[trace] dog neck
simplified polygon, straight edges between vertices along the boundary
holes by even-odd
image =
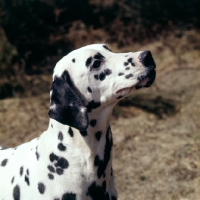
[[[112,147],[113,143],[111,130],[110,127],[110,119],[112,112],[113,106],[108,106],[106,107],[100,107],[88,113],[89,125],[86,131],[80,131],[72,127],[67,126],[60,123],[53,119],[50,119],[48,130],[41,136],[40,140],[46,143],[46,149],[50,150],[49,154],[53,153],[52,152],[58,156],[61,155],[67,159],[73,158],[73,167],[81,170],[85,177],[91,182],[95,180],[97,184],[101,184],[106,180],[106,191],[110,184],[114,186],[113,182],[112,171]],[[69,165],[72,165],[70,161],[69,161]]]
[[[59,139],[59,135],[58,137],[59,132],[63,134],[63,142],[61,139],[60,141],[75,148],[78,148],[83,149],[83,147],[88,148],[88,151],[92,154],[102,153],[104,151],[104,147],[106,140],[105,138],[108,131],[110,132],[108,137],[112,137],[111,131],[110,128],[110,121],[114,105],[112,104],[107,106],[102,106],[98,108],[94,109],[90,112],[88,112],[88,116],[89,124],[88,128],[85,130],[81,131],[67,125],[64,125],[60,123],[55,120],[50,118],[49,126],[47,132],[52,134]]]

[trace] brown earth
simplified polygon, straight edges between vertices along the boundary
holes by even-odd
[[[141,46],[137,43],[122,49],[117,49],[116,44],[110,44],[110,48],[116,52],[136,51],[147,49],[151,51],[157,64],[157,76],[156,81],[151,88],[139,90],[132,96],[122,102],[115,108],[112,123],[112,129],[114,137],[114,167],[116,182],[120,200],[200,200],[200,86],[200,34],[196,31],[186,31],[182,37],[169,36],[165,38],[160,37],[157,40]],[[14,146],[31,139],[41,134],[47,128],[48,120],[49,94],[47,93],[36,97],[20,99],[19,98],[3,100],[0,101],[0,144],[4,146]],[[49,84],[51,79],[49,76]]]

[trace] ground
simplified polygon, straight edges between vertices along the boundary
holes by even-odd
[[[151,50],[157,65],[157,76],[156,81],[151,88],[138,90],[135,94],[118,105],[113,112],[112,129],[114,140],[114,157],[113,162],[117,189],[119,194],[119,200],[161,200],[196,200],[200,199],[200,99],[200,36],[198,32],[194,31],[186,31],[182,36],[174,34],[170,36],[158,38],[143,45],[137,43],[122,49],[118,49],[115,44],[109,44],[110,48],[116,52],[124,52],[144,50]],[[19,99],[21,98],[8,99],[0,101],[0,144],[4,146],[14,146],[27,141],[41,134],[48,127],[48,120],[49,94],[48,93],[34,97]],[[49,84],[51,78],[49,75]]]

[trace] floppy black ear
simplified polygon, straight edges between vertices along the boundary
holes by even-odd
[[[51,104],[49,112],[49,117],[65,125],[68,125],[76,128],[80,130],[86,130],[88,126],[89,123],[87,114],[87,110],[82,101],[81,98],[76,89],[73,85],[71,81],[70,77],[67,71],[64,71],[61,77],[55,77],[52,84],[50,100]]]

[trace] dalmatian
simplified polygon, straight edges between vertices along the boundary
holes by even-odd
[[[39,137],[13,148],[1,149],[0,154],[0,200],[90,200],[116,200],[117,196],[112,165],[112,158],[113,140],[110,125],[110,120],[113,108],[120,100],[130,95],[140,88],[145,87],[150,87],[154,81],[156,76],[154,60],[150,51],[144,51],[124,53],[114,53],[104,44],[92,44],[73,51],[59,61],[54,68],[53,79],[50,93],[49,124],[47,130],[42,133]]]

